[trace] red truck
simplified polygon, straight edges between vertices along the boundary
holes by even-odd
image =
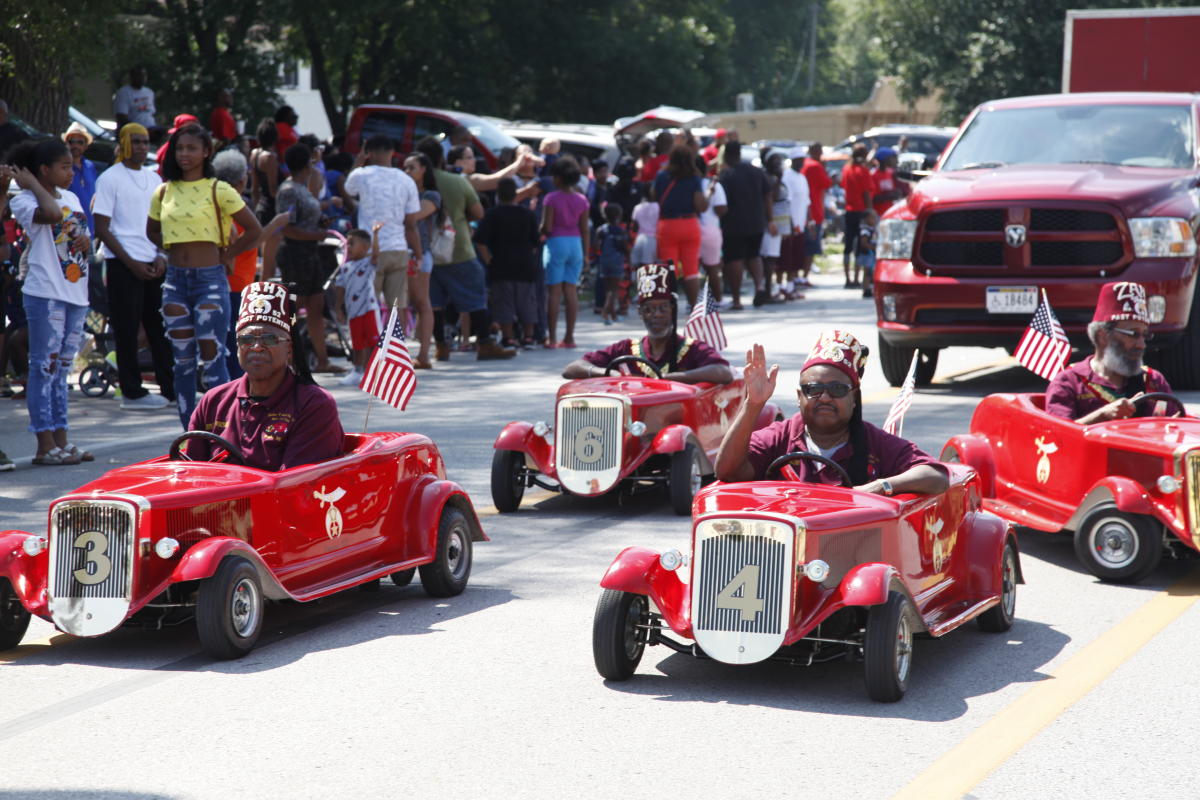
[[[1062,92],[1129,91],[1200,91],[1200,51],[1194,45],[1200,37],[1200,8],[1070,10],[1066,12],[1062,77]]]
[[[501,152],[507,148],[516,149],[521,143],[486,119],[459,111],[412,106],[370,104],[357,107],[351,116],[345,139],[345,151],[356,155],[363,143],[373,135],[384,134],[396,141],[398,154],[412,153],[416,143],[426,136],[445,137],[458,125],[465,126],[471,133],[471,145],[481,172],[491,172],[499,169]]]
[[[914,352],[919,350],[917,381],[931,381],[940,349],[951,345],[1015,348],[1035,309],[1042,289],[1074,345],[1083,346],[1100,285],[1117,279],[1146,284],[1156,350],[1149,355],[1177,389],[1200,389],[1200,311],[1197,307],[1197,228],[1200,223],[1200,167],[1197,134],[1200,94],[1130,92],[1064,94],[1005,99],[982,104],[970,114],[929,175],[915,184],[909,198],[889,210],[880,224],[875,290],[880,360],[889,383],[902,384]]]

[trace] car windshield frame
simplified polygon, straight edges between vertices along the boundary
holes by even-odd
[[[991,168],[1013,165],[1110,164],[1114,166],[1190,170],[1196,169],[1196,122],[1191,104],[1182,103],[1071,103],[1057,106],[1047,105],[985,108],[975,115],[943,159],[939,171]]]
[[[514,150],[520,146],[521,142],[486,120],[474,115],[456,112],[459,124],[465,126],[476,139],[487,148],[494,156],[498,156],[504,148],[510,148]]]

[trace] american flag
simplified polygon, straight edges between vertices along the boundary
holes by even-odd
[[[888,433],[899,436],[902,430],[903,417],[910,406],[915,392],[915,373],[920,356],[919,351],[914,351],[908,374],[902,385],[900,392],[889,411],[883,426],[883,430]]]
[[[394,305],[388,317],[387,327],[359,385],[365,391],[401,410],[405,409],[415,389],[417,383],[412,361],[405,344],[403,316]]]
[[[1063,367],[1069,358],[1071,347],[1063,329],[1054,314],[1043,289],[1040,302],[1031,322],[1015,352],[1015,357],[1020,364],[1047,380],[1051,380]]]
[[[690,314],[685,327],[685,334],[689,337],[707,342],[717,351],[724,350],[728,343],[718,309],[718,304],[712,296],[706,282]]]

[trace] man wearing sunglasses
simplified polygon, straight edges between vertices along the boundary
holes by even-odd
[[[727,361],[706,342],[677,335],[677,301],[674,269],[668,264],[648,264],[639,269],[636,275],[639,312],[648,336],[623,339],[603,349],[587,353],[568,364],[563,373],[563,378],[574,379],[603,376],[609,363],[618,357],[631,355],[646,359],[658,367],[662,378],[689,384],[706,383],[727,384],[733,380],[733,373]],[[620,366],[623,372],[654,378],[654,372],[645,364],[631,363]]]
[[[754,425],[759,413],[774,393],[779,367],[773,364],[768,370],[763,347],[756,344],[748,354],[743,377],[745,388],[744,402],[720,446],[715,466],[716,476],[725,482],[776,479],[764,473],[777,457],[795,451],[806,451],[828,457],[846,470],[855,489],[889,496],[900,493],[940,493],[949,486],[946,469],[914,445],[863,420],[860,381],[865,368],[867,349],[849,332],[830,330],[823,332],[802,367],[798,389],[799,414],[756,431]],[[843,480],[836,470],[806,458],[792,464],[801,481],[838,485]]]
[[[293,365],[291,302],[286,287],[272,282],[251,283],[243,290],[236,328],[237,356],[245,374],[238,379],[212,389],[201,398],[191,418],[188,429],[212,432],[238,447],[248,466],[274,471],[327,460],[341,456],[343,434],[334,397],[313,382],[306,369]],[[188,441],[187,454],[193,460],[209,460],[218,449],[203,441]]]
[[[1132,282],[1115,282],[1102,285],[1093,319],[1086,330],[1095,350],[1094,355],[1060,371],[1047,387],[1045,408],[1048,413],[1084,424],[1137,416],[1145,416],[1169,410],[1168,404],[1135,402],[1143,393],[1172,391],[1162,373],[1142,364],[1146,345],[1151,338],[1145,288],[1140,284]]]

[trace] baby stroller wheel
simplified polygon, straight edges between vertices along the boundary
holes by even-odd
[[[84,396],[91,397],[103,397],[109,392],[110,384],[104,366],[96,365],[89,365],[80,372],[78,383],[79,389]]]

